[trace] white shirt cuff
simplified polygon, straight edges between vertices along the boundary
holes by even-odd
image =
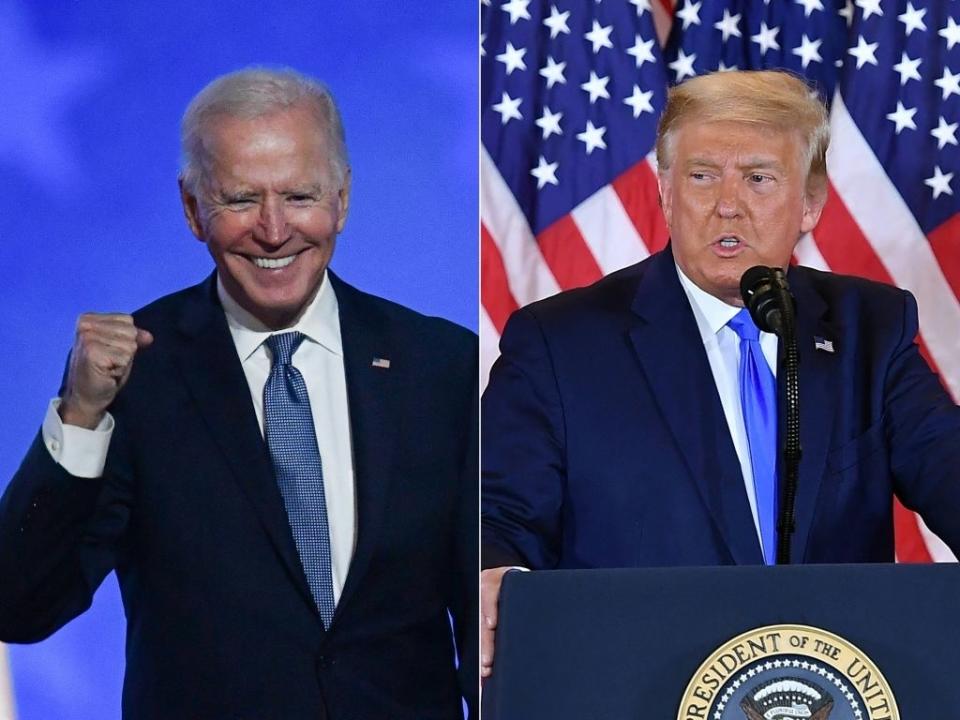
[[[73,425],[64,424],[58,413],[61,398],[55,398],[50,402],[42,427],[42,435],[44,443],[53,460],[73,476],[84,478],[97,478],[102,476],[114,427],[114,420],[108,412],[93,431]]]

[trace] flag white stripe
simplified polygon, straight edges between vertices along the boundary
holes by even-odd
[[[833,138],[828,156],[829,173],[834,187],[896,284],[911,291],[917,299],[922,333],[927,346],[947,385],[955,397],[960,397],[960,312],[960,306],[941,270],[925,235],[847,111],[838,93],[834,101],[831,122]]]
[[[921,536],[933,560],[937,562],[956,562],[957,558],[945,543],[929,529],[920,516],[916,515],[917,521]]]
[[[606,185],[577,206],[571,212],[572,218],[604,275],[631,265],[647,257],[649,253],[647,247],[627,213],[618,195],[611,185]]]
[[[650,151],[646,157],[646,160],[650,166],[652,171],[654,175],[658,177],[659,173],[657,158],[656,154],[656,150],[655,148]]]
[[[7,650],[6,646],[0,643],[0,720],[16,720],[15,706],[11,676],[9,666]]]
[[[517,303],[522,306],[539,299],[558,293],[560,288],[544,259],[530,228],[515,198],[485,148],[481,146],[481,220],[501,253],[510,291]]]
[[[799,264],[809,267],[824,271],[829,271],[830,269],[825,259],[821,253],[815,241],[814,236],[810,233],[806,233],[801,238],[794,251],[794,254]]]
[[[486,388],[488,382],[490,369],[497,358],[499,354],[498,346],[500,337],[493,323],[484,309],[480,314],[480,325],[479,329],[480,343],[480,384],[481,390]]]

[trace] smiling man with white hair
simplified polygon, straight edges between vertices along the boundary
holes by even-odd
[[[117,571],[128,623],[124,717],[168,718],[461,718],[463,697],[475,708],[476,526],[476,337],[466,330],[354,289],[328,269],[337,237],[347,220],[351,178],[340,114],[325,86],[292,70],[248,69],[216,79],[193,100],[183,119],[180,187],[187,223],[215,260],[216,270],[205,282],[156,301],[133,314],[82,314],[63,386],[25,460],[0,501],[0,639],[19,643],[41,640],[88,607],[106,573]]]

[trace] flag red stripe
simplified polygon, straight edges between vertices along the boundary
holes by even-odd
[[[813,231],[818,248],[833,272],[855,275],[890,284],[895,284],[880,259],[831,183],[829,187],[828,198],[818,225]]]
[[[483,305],[496,329],[498,334],[502,334],[504,326],[511,313],[517,309],[518,305],[509,288],[506,271],[501,254],[487,228],[481,224],[481,294]]]
[[[561,289],[565,290],[590,284],[600,279],[603,273],[589,249],[571,216],[566,214],[537,235],[537,241],[546,262]]]
[[[929,563],[933,561],[932,557],[926,545],[920,530],[917,517],[914,513],[904,508],[895,498],[894,503],[894,523],[897,560],[901,562],[912,563]]]
[[[950,287],[954,294],[960,297],[960,214],[955,214],[931,232],[928,236],[933,252]]]
[[[658,39],[661,49],[664,45],[668,37],[673,23],[674,9],[675,3],[671,0],[660,0],[651,5],[650,9]]]
[[[663,215],[659,208],[659,191],[656,177],[648,162],[642,161],[629,169],[613,181],[612,185],[626,212],[651,253],[657,252],[667,246],[668,232]]]

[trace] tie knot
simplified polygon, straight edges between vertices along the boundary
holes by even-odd
[[[300,332],[288,332],[270,336],[265,342],[270,349],[273,357],[272,366],[283,365],[289,365],[293,355],[306,337]]]
[[[741,340],[750,341],[757,341],[759,338],[759,330],[753,320],[747,308],[743,308],[728,322],[728,326],[735,331]]]

